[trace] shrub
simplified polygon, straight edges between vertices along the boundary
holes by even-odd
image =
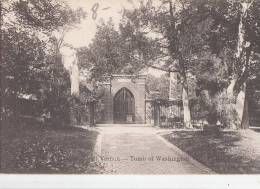
[[[230,97],[224,92],[222,92],[217,95],[216,95],[215,99],[216,103],[217,101],[216,106],[217,104],[216,109],[220,119],[220,121],[223,125],[225,127],[229,128],[233,127],[233,124],[238,122],[237,118],[237,114],[235,110],[235,106],[234,103],[235,99],[234,97]]]
[[[78,124],[83,123],[85,121],[87,121],[86,116],[87,118],[88,111],[87,102],[82,98],[81,97],[83,96],[71,96],[70,101],[70,115],[73,120],[70,121],[75,122]]]

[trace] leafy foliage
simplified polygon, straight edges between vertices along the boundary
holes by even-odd
[[[155,95],[158,96],[163,99],[165,99],[165,100],[169,98],[169,79],[167,74],[163,75],[158,78],[154,76],[149,74],[150,75],[147,75],[146,83],[147,89],[150,92],[158,91],[158,94]],[[153,98],[152,95],[151,98]]]
[[[65,25],[79,23],[81,18],[83,18],[86,16],[85,12],[81,9],[73,10],[67,5],[63,1],[58,2],[54,0],[47,1],[45,0],[21,0],[14,2],[12,8],[18,19],[19,23],[23,25],[32,29],[39,30],[44,32],[57,30]]]
[[[102,88],[100,86],[99,88],[97,87],[92,90],[90,90],[82,83],[80,83],[80,89],[79,96],[71,96],[69,99],[70,108],[69,106],[70,112],[70,114],[74,116],[76,120],[77,124],[87,123],[90,124],[88,115],[90,115],[91,107],[92,109],[95,105],[95,108],[97,108],[97,104],[101,97],[103,96],[104,92]],[[95,115],[95,118],[99,116],[97,115]],[[97,112],[98,111],[94,112],[97,113]]]
[[[242,85],[256,76],[259,69],[259,56],[257,59],[257,55],[259,50],[259,20],[255,17],[259,15],[260,5],[258,1],[240,1],[230,0],[220,1],[200,1],[197,14],[207,19],[202,21],[202,23],[210,19],[209,27],[204,29],[204,35],[203,42],[207,48],[205,52],[209,53],[211,59],[214,58],[215,60],[211,61],[206,57],[206,62],[210,63],[212,64],[204,64],[205,54],[201,56],[203,60],[198,59],[200,63],[195,66],[199,83],[199,87],[208,90],[211,99],[209,104],[212,108],[210,109],[215,113],[215,117],[219,116],[224,125],[229,126],[233,121],[233,125],[240,125],[239,124],[235,107],[236,97],[240,90]],[[239,32],[239,29],[241,22],[244,27],[244,41],[242,44],[242,56],[237,57],[238,48],[238,44],[242,36],[238,36]],[[234,88],[234,97],[228,97],[225,91],[233,78],[237,79]],[[251,4],[246,13],[242,12],[242,9],[245,3]],[[201,70],[201,63],[203,67],[206,66],[207,70]]]
[[[123,31],[116,31],[115,27],[111,19],[106,23],[102,23],[97,27],[97,31],[95,36],[91,44],[87,47],[82,48],[78,50],[78,56],[79,62],[82,67],[83,68],[91,70],[92,78],[98,78],[102,75],[119,74],[135,74],[139,72],[145,66],[142,59],[141,61],[138,54],[140,54],[136,47],[138,45],[143,48],[146,42],[144,37],[142,42],[142,36],[137,36],[140,38],[138,44],[133,43],[132,39],[124,35]]]
[[[36,36],[30,37],[24,32],[19,32],[14,28],[10,28],[7,30],[3,30],[2,35],[3,41],[1,51],[2,49],[2,55],[1,74],[3,78],[2,87],[2,98],[6,99],[4,105],[7,109],[11,109],[15,110],[15,104],[12,105],[12,102],[16,100],[20,94],[36,94],[39,90],[42,87],[35,82],[42,78],[44,66],[44,48],[45,46]]]
[[[245,1],[227,0],[209,1],[203,0],[199,1],[196,14],[204,17],[203,22],[205,22],[205,19],[210,20],[209,27],[204,30],[204,44],[208,46],[211,53],[222,59],[225,64],[226,68],[226,73],[230,76],[229,81],[235,74],[238,78],[242,78],[243,82],[248,80],[249,75],[255,74],[255,66],[254,60],[260,61],[258,56],[258,59],[256,55],[259,51],[259,44],[260,21],[257,17],[259,16],[260,12],[260,5],[259,1]],[[245,63],[241,60],[236,60],[235,54],[237,50],[238,36],[238,31],[239,21],[243,18],[243,13],[241,13],[242,3],[246,2],[252,2],[251,6],[250,6],[244,19],[243,24],[245,26],[245,30],[244,34],[245,42],[249,42],[249,47],[242,50],[247,52],[245,56],[252,56],[250,61],[246,67],[245,73],[243,67]]]
[[[17,105],[20,99],[27,95],[33,96],[37,99],[38,115],[45,114],[49,115],[56,123],[60,120],[63,122],[68,122],[69,96],[69,90],[70,84],[68,72],[63,68],[61,56],[53,39],[53,34],[58,31],[63,27],[71,26],[75,23],[79,22],[81,18],[85,16],[84,12],[80,9],[75,11],[69,8],[66,4],[55,1],[45,1],[20,0],[18,1],[4,1],[3,6],[3,24],[1,30],[2,34],[1,43],[2,43],[1,50],[2,54],[1,59],[1,73],[3,80],[1,89],[3,100],[3,107],[1,107],[1,113],[4,113],[4,116],[18,115],[23,113],[22,111],[18,112]]]

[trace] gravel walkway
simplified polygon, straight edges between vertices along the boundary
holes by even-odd
[[[213,172],[203,165],[197,162],[176,147],[168,143],[157,134],[162,130],[151,127],[146,127],[138,126],[134,127],[116,126],[111,126],[103,127],[98,127],[100,134],[99,141],[97,147],[101,155],[100,160],[104,166],[106,174],[208,174]]]

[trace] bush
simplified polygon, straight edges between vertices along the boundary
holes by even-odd
[[[88,123],[89,123],[90,119],[89,121],[90,110],[91,106],[95,105],[96,108],[98,103],[97,99],[98,99],[103,95],[103,91],[100,89],[95,89],[92,91],[89,90],[84,84],[80,83],[80,91],[78,96],[71,96],[70,101],[70,112],[72,120],[71,121],[77,124]],[[97,109],[95,112],[95,117],[98,117],[99,112],[100,113]]]
[[[70,115],[72,120],[71,121],[76,123],[78,124],[89,121],[88,120],[87,117],[88,112],[88,108],[87,103],[81,95],[79,97],[73,96],[70,99]]]
[[[224,127],[230,128],[233,127],[233,124],[238,122],[237,118],[237,114],[236,112],[234,103],[235,99],[232,97],[228,97],[228,95],[224,92],[222,92],[217,95],[216,95],[215,99],[216,103],[217,101],[216,106],[217,104],[216,109],[220,119],[220,121]]]
[[[64,67],[62,64],[61,57],[51,57],[49,61],[50,61],[50,64],[48,68],[48,73],[44,76],[45,80],[42,84],[41,94],[39,96],[38,94],[39,101],[41,101],[43,109],[43,114],[47,114],[49,118],[50,124],[53,126],[62,126],[68,124],[70,120],[70,84],[70,76],[67,70],[66,71]]]
[[[49,120],[52,126],[63,126],[69,123],[70,121],[70,95],[68,94],[64,94],[61,96],[57,96],[53,95],[50,100],[49,98],[47,101],[46,108],[50,115],[50,119]]]
[[[191,110],[193,120],[205,120],[205,118],[210,125],[215,125],[217,122],[219,118],[218,112],[216,106],[216,104],[217,102],[215,98],[209,95],[209,91],[208,90],[204,90],[200,92],[200,96],[196,98],[192,99],[190,104],[192,112]]]

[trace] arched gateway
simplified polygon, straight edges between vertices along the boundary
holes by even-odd
[[[146,75],[113,75],[104,77],[103,81],[101,84],[105,90],[103,97],[101,101],[102,112],[102,119],[97,122],[100,123],[134,123],[141,124],[145,123],[145,100],[146,94],[145,87]]]
[[[125,87],[124,87],[121,89],[115,94],[113,102],[114,106],[114,123],[134,123],[135,121],[135,102],[134,95]]]

